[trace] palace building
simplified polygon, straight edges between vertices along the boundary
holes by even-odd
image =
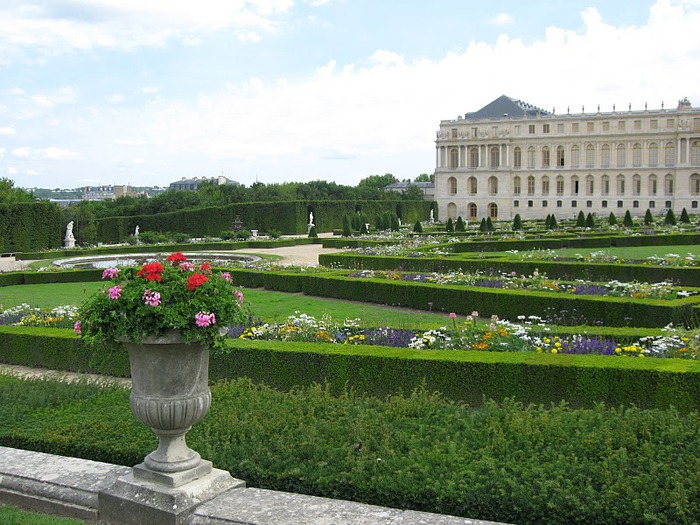
[[[512,219],[518,212],[522,218],[544,218],[551,213],[560,218],[575,217],[580,211],[606,217],[612,212],[619,217],[629,210],[632,215],[644,215],[649,208],[656,216],[672,209],[679,214],[684,207],[690,213],[697,213],[700,199],[700,108],[693,108],[687,99],[680,100],[676,109],[632,110],[631,106],[622,110],[587,112],[557,114],[502,95],[478,111],[450,120],[441,120],[436,142],[435,197],[441,218],[477,220],[489,216],[493,219]]]

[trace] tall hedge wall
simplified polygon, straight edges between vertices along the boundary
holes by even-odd
[[[353,213],[358,209],[365,213],[373,220],[374,216],[385,211],[400,212],[400,218],[405,223],[428,218],[431,201],[291,201],[289,202],[263,202],[230,204],[226,206],[184,210],[162,214],[104,218],[97,221],[97,236],[99,241],[105,243],[122,241],[130,235],[138,224],[140,231],[175,232],[187,233],[194,237],[217,236],[223,231],[232,229],[234,218],[238,215],[246,229],[255,229],[265,232],[275,228],[285,234],[306,234],[310,210],[314,213],[314,224],[319,232],[328,232],[342,227],[344,215]]]
[[[38,202],[22,203],[10,205],[0,205],[0,252],[11,252],[55,248],[62,246],[66,225],[62,211],[56,204],[43,201]]]

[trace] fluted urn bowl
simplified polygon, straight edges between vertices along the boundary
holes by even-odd
[[[146,456],[144,463],[145,467],[155,472],[168,473],[182,472],[198,467],[202,461],[198,453],[187,446],[185,438],[187,432],[207,414],[211,404],[211,393],[208,386],[208,348],[198,343],[185,344],[181,335],[174,330],[162,336],[149,336],[140,343],[122,340],[129,353],[132,383],[130,406],[136,418],[151,428],[158,437],[158,448]]]

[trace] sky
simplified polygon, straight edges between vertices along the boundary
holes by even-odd
[[[391,173],[402,180],[435,170],[435,134],[441,121],[477,110],[503,94],[554,112],[620,108],[674,108],[684,96],[700,108],[700,0],[489,0],[149,0],[0,0],[0,178],[10,178],[20,188],[70,188],[108,184],[161,187],[182,178],[223,176],[246,185],[321,180],[354,186],[368,175]]]

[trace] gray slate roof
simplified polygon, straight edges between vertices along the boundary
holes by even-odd
[[[509,117],[517,118],[530,117],[534,117],[540,115],[549,115],[550,113],[523,101],[510,98],[506,95],[502,95],[479,110],[475,112],[465,114],[465,119],[471,120],[490,119]]]

